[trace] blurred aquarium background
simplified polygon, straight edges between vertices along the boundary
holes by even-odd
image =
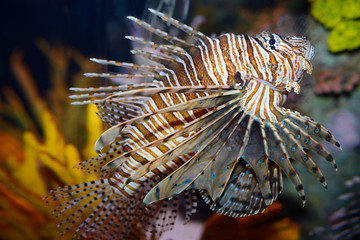
[[[331,131],[343,147],[342,151],[325,144],[336,159],[339,171],[335,172],[331,165],[314,156],[328,181],[328,190],[324,190],[314,177],[300,166],[296,166],[302,178],[308,202],[304,208],[295,191],[285,177],[285,189],[279,200],[264,213],[251,217],[233,219],[210,212],[207,206],[200,205],[197,213],[187,225],[178,222],[173,231],[167,233],[161,238],[166,240],[197,239],[265,239],[269,240],[326,239],[357,239],[360,230],[359,217],[360,171],[360,90],[358,86],[360,81],[360,0],[167,0],[2,0],[0,4],[0,159],[0,239],[60,239],[56,220],[51,214],[54,206],[45,204],[42,199],[49,190],[59,186],[80,183],[93,178],[72,167],[81,161],[96,156],[93,145],[98,137],[106,128],[95,114],[95,106],[72,106],[68,97],[70,87],[100,86],[112,83],[105,80],[83,77],[84,72],[96,72],[107,70],[87,59],[94,57],[130,62],[141,60],[133,59],[129,51],[131,47],[125,36],[129,34],[151,36],[137,29],[126,20],[127,15],[137,16],[155,25],[160,24],[145,11],[149,7],[160,10],[198,29],[210,37],[227,32],[252,35],[268,30],[285,35],[300,35],[310,39],[316,50],[313,74],[301,82],[302,90],[300,95],[290,94],[287,105],[313,118]],[[66,234],[63,239],[72,239]],[[135,239],[145,239],[140,235]]]

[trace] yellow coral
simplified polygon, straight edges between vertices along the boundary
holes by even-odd
[[[39,164],[38,159],[38,154],[40,150],[39,142],[37,140],[34,134],[30,132],[26,132],[23,134],[24,154],[24,163],[18,164],[12,163],[13,175],[18,180],[26,187],[41,195],[46,195],[47,191],[44,180],[39,173],[38,164]]]
[[[84,158],[88,159],[95,156],[93,155],[97,155],[94,149],[94,144],[102,133],[104,129],[103,128],[103,124],[102,120],[94,113],[98,111],[97,110],[96,106],[93,104],[91,104],[87,106],[87,114],[86,128],[88,136],[87,137],[87,142],[83,152]]]
[[[338,52],[346,50],[353,50],[359,47],[360,47],[360,21],[352,20],[346,20],[348,21],[343,21],[338,24],[330,33],[328,38],[328,42],[329,48],[332,52]]]
[[[360,47],[360,20],[356,20],[360,17],[360,0],[309,0],[312,2],[311,13],[315,18],[327,28],[331,30],[328,39],[328,43],[330,51],[337,52],[349,50],[353,50]]]
[[[57,126],[54,116],[49,111],[43,111],[43,124],[42,128],[45,136],[45,141],[43,142],[37,139],[33,133],[29,132],[25,132],[23,135],[24,157],[24,163],[18,164],[13,162],[10,168],[14,173],[15,178],[22,183],[26,187],[41,195],[46,195],[49,187],[46,182],[40,171],[41,166],[45,166],[52,172],[65,184],[73,184],[79,181],[86,181],[93,180],[93,176],[84,173],[80,170],[76,169],[69,171],[74,166],[80,163],[81,161],[80,153],[74,145],[65,143],[64,137]],[[97,127],[93,123],[90,127]],[[92,131],[94,132],[99,131],[94,129]]]
[[[63,162],[64,158],[64,154],[65,142],[64,136],[60,133],[55,117],[47,110],[44,110],[42,113],[42,126],[44,134],[45,142],[45,146],[44,146],[46,150],[51,156],[56,158]]]
[[[314,17],[315,18],[326,27],[328,28],[332,28],[335,26],[341,21],[342,17],[342,10],[343,4],[339,4],[339,0],[315,0],[312,5],[311,12],[311,13]]]
[[[342,14],[344,18],[351,19],[359,18],[360,16],[360,0],[343,0],[345,1],[341,1],[342,5]]]

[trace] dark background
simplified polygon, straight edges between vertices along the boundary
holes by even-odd
[[[0,20],[1,24],[0,37],[0,77],[1,85],[10,85],[17,88],[13,75],[10,70],[9,65],[9,59],[11,54],[14,49],[21,49],[25,55],[25,61],[31,70],[39,84],[39,88],[42,90],[46,89],[49,83],[48,78],[48,63],[44,55],[34,43],[36,38],[40,37],[46,40],[51,44],[62,44],[68,46],[73,46],[86,56],[91,57],[98,57],[115,58],[130,62],[129,43],[124,37],[128,31],[126,17],[128,15],[133,15],[138,16],[142,13],[145,0],[128,1],[105,0],[11,0],[11,1],[0,1]]]

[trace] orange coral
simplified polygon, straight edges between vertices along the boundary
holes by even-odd
[[[206,222],[204,231],[201,240],[213,240],[217,239],[228,240],[244,239],[249,240],[256,240],[260,239],[265,240],[298,240],[300,237],[300,230],[299,225],[288,217],[282,217],[283,209],[281,203],[275,203],[268,207],[263,213],[246,217],[234,218],[218,214],[215,214]]]
[[[355,90],[360,81],[360,76],[357,72],[344,70],[345,69],[328,69],[323,71],[318,75],[318,79],[317,83],[315,87],[315,93],[319,95],[326,94],[336,94],[338,95],[344,93],[349,93],[354,90]]]

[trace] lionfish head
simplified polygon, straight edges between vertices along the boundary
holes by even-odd
[[[285,88],[289,93],[293,88],[296,93],[300,92],[300,87],[298,83],[302,78],[305,72],[311,75],[312,71],[312,65],[311,60],[314,55],[314,48],[309,41],[304,38],[305,37],[288,36],[284,38],[276,34],[269,32],[263,32],[261,35],[255,36],[261,41],[262,45],[273,57],[270,61],[270,68],[275,68],[275,79],[272,79],[272,82],[275,82],[275,86],[285,87]]]

